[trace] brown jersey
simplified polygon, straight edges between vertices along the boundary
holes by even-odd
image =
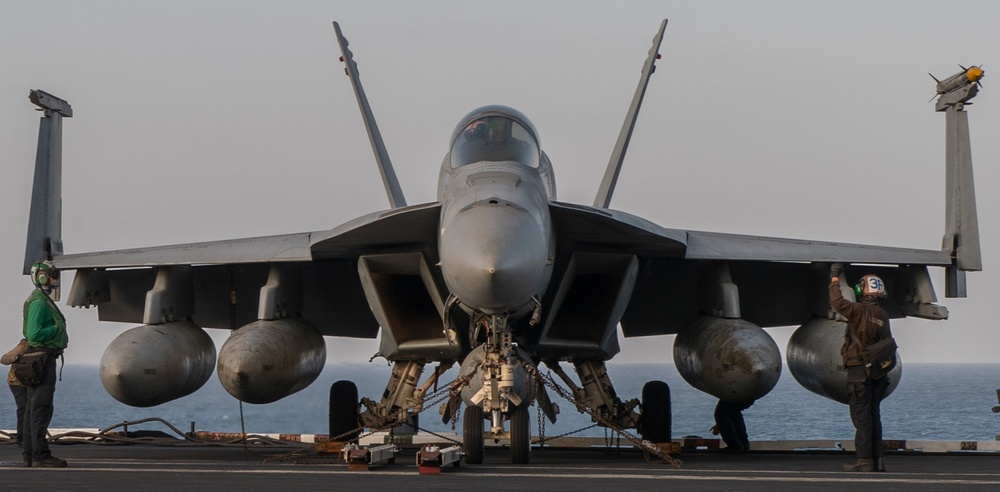
[[[863,349],[881,340],[891,337],[889,319],[885,310],[876,304],[870,303],[853,302],[843,298],[839,283],[833,282],[830,285],[830,299],[833,309],[848,320],[848,329],[841,351],[845,367],[862,365],[861,353]]]

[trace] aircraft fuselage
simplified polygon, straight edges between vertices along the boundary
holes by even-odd
[[[523,115],[510,108],[492,106],[473,111],[458,125],[452,139],[452,148],[442,165],[438,199],[441,204],[439,243],[440,266],[446,286],[466,310],[490,314],[525,312],[532,300],[540,297],[551,277],[555,243],[548,202],[554,193],[550,166],[539,149],[533,128]]]

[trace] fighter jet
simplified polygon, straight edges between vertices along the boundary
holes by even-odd
[[[947,223],[942,249],[927,250],[751,236],[666,228],[609,206],[666,27],[665,19],[653,39],[632,102],[593,205],[557,202],[554,166],[540,145],[540,133],[523,112],[496,104],[475,109],[457,122],[440,167],[436,202],[412,205],[406,203],[361,82],[354,57],[338,24],[333,23],[346,73],[355,92],[390,206],[325,231],[92,253],[64,254],[61,233],[61,118],[73,116],[69,103],[41,91],[32,91],[30,100],[43,109],[24,271],[35,261],[49,259],[60,269],[77,271],[65,304],[76,307],[97,306],[99,320],[142,324],[113,340],[101,360],[100,378],[112,397],[132,406],[151,406],[188,395],[204,384],[215,368],[224,388],[241,402],[270,403],[305,388],[317,378],[327,359],[323,336],[380,338],[379,353],[393,364],[384,394],[360,398],[355,384],[343,380],[331,386],[330,435],[348,441],[362,432],[410,422],[429,406],[428,391],[439,384],[452,392],[440,411],[446,420],[461,415],[466,462],[481,463],[484,438],[509,438],[512,463],[530,462],[530,406],[537,405],[554,422],[559,411],[550,390],[565,398],[600,425],[620,432],[635,428],[644,441],[662,444],[671,440],[670,388],[662,381],[649,381],[637,398],[619,398],[605,364],[619,353],[618,326],[626,337],[677,334],[672,356],[680,373],[692,386],[723,400],[758,400],[773,388],[783,367],[778,348],[763,327],[799,326],[789,341],[786,360],[794,377],[812,392],[846,403],[846,374],[839,353],[847,325],[830,307],[827,294],[831,263],[846,265],[841,280],[845,296],[854,296],[848,281],[872,272],[882,277],[891,295],[885,305],[891,317],[947,318],[947,309],[939,306],[927,267],[945,268],[947,297],[965,296],[965,272],[982,270],[967,119],[964,109],[981,76],[948,78],[937,109],[947,113]],[[206,328],[235,330],[217,354]],[[459,364],[458,377],[451,382],[439,381],[448,367]],[[437,364],[427,378],[422,377],[427,364]]]

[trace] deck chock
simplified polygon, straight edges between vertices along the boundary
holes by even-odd
[[[700,448],[711,449],[719,449],[721,441],[720,439],[690,438],[683,438],[681,446],[684,449],[696,449]]]
[[[681,443],[675,442],[665,442],[661,443],[653,443],[663,453],[672,455],[681,453],[682,449]]]
[[[445,448],[441,448],[432,444],[428,444],[420,449],[416,455],[416,462],[420,475],[440,474],[443,466],[450,464],[456,467],[460,466],[460,461],[462,454],[462,448],[456,445]]]
[[[370,464],[380,464],[384,462],[390,464],[395,464],[395,456],[399,451],[398,447],[392,444],[373,446],[366,448],[362,448],[354,444],[348,444],[344,449],[345,462],[347,462],[349,471],[368,471]]]
[[[394,444],[400,447],[401,449],[412,448],[416,450],[428,444],[445,445],[450,445],[450,442],[455,442],[461,439],[460,435],[452,433],[429,433],[421,432],[411,435],[406,435],[394,434],[383,431],[382,432],[370,433],[360,438],[358,444],[362,446],[369,446],[385,444]]]
[[[315,451],[319,454],[338,454],[342,453],[347,442],[343,441],[326,441],[324,442],[317,442],[315,446]]]

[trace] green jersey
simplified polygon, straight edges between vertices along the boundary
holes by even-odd
[[[66,348],[68,344],[68,337],[65,319],[53,301],[40,289],[35,289],[24,303],[24,315],[23,334],[31,347],[45,347],[55,350],[60,351]]]

